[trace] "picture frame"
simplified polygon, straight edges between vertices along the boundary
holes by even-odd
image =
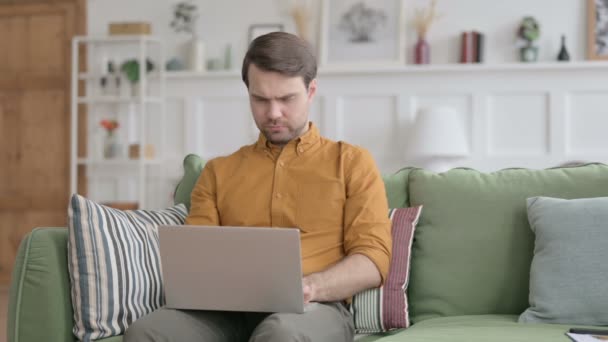
[[[248,33],[248,45],[256,38],[262,35],[269,33],[278,31],[283,32],[284,30],[284,25],[281,23],[268,23],[264,24],[253,24],[249,26]]]
[[[322,0],[321,6],[322,16],[321,21],[319,55],[319,65],[325,67],[356,66],[405,65],[405,41],[406,31],[404,7],[404,0]]]
[[[589,60],[608,60],[608,0],[587,0],[587,56]]]

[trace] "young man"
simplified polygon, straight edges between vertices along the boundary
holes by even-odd
[[[352,341],[354,336],[353,320],[346,303],[357,292],[380,285],[388,272],[391,249],[390,224],[384,185],[372,157],[365,150],[343,142],[335,142],[320,136],[317,128],[308,121],[309,108],[317,89],[315,57],[307,43],[292,34],[277,32],[259,37],[252,42],[243,62],[242,77],[248,89],[252,114],[260,133],[258,141],[228,156],[214,159],[206,164],[192,193],[191,210],[186,223],[196,225],[254,226],[267,227],[298,227],[301,232],[301,242],[304,297],[306,302],[317,302],[303,314],[188,311],[161,309],[135,322],[126,333],[125,341],[312,341]]]

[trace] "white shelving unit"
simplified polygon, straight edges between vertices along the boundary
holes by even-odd
[[[165,152],[166,138],[162,129],[166,124],[165,103],[165,60],[163,42],[159,39],[149,36],[122,36],[100,37],[78,36],[73,38],[72,45],[71,132],[70,184],[72,193],[79,193],[78,185],[80,181],[78,167],[86,166],[87,189],[104,186],[94,180],[104,177],[95,174],[125,175],[130,173],[136,184],[136,195],[121,199],[119,193],[110,198],[97,198],[94,194],[86,193],[93,200],[103,202],[130,202],[135,200],[139,208],[148,209],[148,199],[146,193],[147,176],[151,167],[157,167],[156,173],[163,174],[162,162]],[[99,116],[99,108],[106,112],[111,112],[114,119],[127,124],[120,127],[123,131],[132,132],[138,137],[135,145],[139,145],[139,152],[137,158],[130,158],[127,147],[132,143],[123,137],[121,155],[113,158],[104,158],[100,152],[102,147],[92,133],[99,120],[90,120]],[[115,52],[131,59],[135,58],[139,64],[139,80],[132,94],[131,84],[123,78],[117,93],[112,95],[104,94],[100,79],[107,75],[104,71],[107,61],[96,64],[93,60]],[[158,113],[160,130],[154,158],[147,158],[145,151],[148,141],[151,112]],[[78,128],[82,112],[87,114],[87,152],[79,151]],[[148,60],[154,60],[155,67],[153,88],[146,69]],[[87,69],[79,64],[82,60],[80,55],[83,45],[87,52]],[[125,186],[124,181],[114,187],[121,192]],[[115,75],[121,74],[119,64],[115,65]],[[91,65],[102,64],[102,70],[95,70]],[[113,60],[118,63],[122,60]]]

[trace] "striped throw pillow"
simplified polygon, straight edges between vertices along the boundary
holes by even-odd
[[[351,304],[351,311],[353,315],[356,332],[360,334],[385,332],[395,329],[406,328],[410,325],[407,296],[406,292],[409,279],[410,257],[415,228],[423,206],[394,209],[388,210],[392,225],[392,256],[388,275],[382,287],[367,290],[355,295]]]
[[[154,211],[141,210],[123,211],[110,208],[96,203],[78,195],[72,195],[68,211],[69,238],[68,243],[68,267],[71,279],[71,294],[74,313],[74,324],[73,333],[80,341],[89,341],[123,334],[132,322],[162,306],[164,302],[158,246],[158,226],[162,224],[182,225],[188,213],[183,203],[164,210]]]

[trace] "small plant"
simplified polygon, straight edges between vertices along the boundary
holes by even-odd
[[[309,30],[309,25],[311,17],[312,12],[309,1],[296,1],[291,7],[289,13],[293,19],[296,26],[296,30],[298,34],[298,36],[305,40],[309,40],[308,34]]]
[[[431,26],[440,16],[436,11],[437,0],[432,0],[430,6],[427,8],[421,9],[419,8],[415,10],[414,19],[414,26],[416,29],[419,38],[425,38]]]
[[[538,47],[534,43],[539,39],[540,35],[540,26],[536,19],[530,16],[528,16],[523,18],[517,32],[517,35],[519,39],[518,45],[520,45],[520,57],[523,62],[534,62],[538,60],[538,54],[539,56]]]
[[[100,124],[106,131],[108,136],[112,136],[114,132],[119,126],[119,124],[117,120],[109,120],[105,119],[101,121]]]
[[[172,21],[170,25],[176,33],[182,32],[186,32],[192,35],[196,35],[196,21],[199,15],[198,16],[197,6],[189,1],[183,1],[176,4],[173,10],[174,16]]]
[[[139,61],[136,59],[131,59],[124,62],[121,66],[121,70],[132,84],[137,84],[140,79],[140,72]],[[146,72],[150,72],[150,71],[154,70],[154,65],[148,58],[146,61]]]
[[[522,21],[518,30],[518,37],[525,42],[526,46],[531,47],[535,41],[539,39],[540,35],[540,26],[536,19],[532,17],[528,16],[529,17],[524,17]]]

